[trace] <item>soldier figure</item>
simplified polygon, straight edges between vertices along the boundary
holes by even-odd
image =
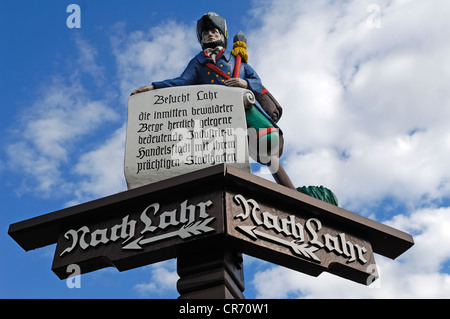
[[[211,12],[202,16],[197,23],[197,38],[203,49],[189,63],[185,70],[179,77],[158,82],[154,82],[150,85],[143,86],[133,91],[131,95],[155,89],[176,86],[187,85],[214,84],[245,88],[253,92],[256,99],[255,104],[245,111],[249,138],[249,152],[253,159],[268,166],[275,180],[280,184],[311,196],[338,206],[338,200],[332,191],[322,186],[295,187],[279,161],[283,148],[283,137],[282,132],[276,123],[282,114],[282,108],[269,92],[264,88],[258,75],[247,62],[248,57],[245,50],[245,38],[243,34],[239,35],[244,38],[244,42],[236,36],[234,40],[234,48],[231,52],[227,50],[228,36],[226,21],[215,13]],[[238,49],[237,44],[244,47],[243,51]]]
[[[185,70],[179,77],[158,82],[154,82],[150,85],[140,87],[132,92],[131,95],[151,90],[174,86],[208,84],[215,84],[245,88],[253,92],[257,101],[261,101],[264,95],[270,95],[264,88],[258,75],[244,59],[243,63],[238,63],[236,72],[236,57],[227,49],[228,39],[228,32],[225,19],[215,13],[211,12],[202,16],[197,23],[197,37],[202,49],[189,63]],[[283,143],[280,139],[281,132],[276,123],[281,115],[281,106],[273,107],[274,112],[270,111],[270,117],[256,101],[254,106],[246,110],[247,127],[256,129],[257,145],[263,145],[264,155],[281,156],[280,147]],[[259,148],[253,156],[257,161],[261,161],[261,152]],[[268,157],[266,156],[264,164],[268,164]]]

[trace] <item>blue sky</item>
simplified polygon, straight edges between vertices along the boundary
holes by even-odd
[[[368,288],[328,274],[315,278],[249,257],[245,257],[246,298],[448,298],[450,294],[450,200],[450,138],[449,47],[448,38],[450,6],[447,1],[228,1],[224,4],[206,1],[4,1],[0,3],[0,99],[2,110],[0,125],[1,233],[0,298],[176,298],[176,264],[173,260],[120,273],[110,268],[81,276],[81,288],[70,289],[51,270],[54,245],[26,253],[6,234],[9,224],[125,190],[123,159],[127,97],[134,88],[180,74],[189,60],[199,49],[195,34],[195,22],[204,13],[214,11],[226,18],[231,36],[242,28],[249,41],[249,62],[285,109],[280,124],[285,134],[286,150],[282,160],[295,185],[326,185],[336,193],[342,207],[413,234],[417,245],[395,261],[376,255],[381,279]],[[81,28],[68,28],[66,7],[74,2],[81,8]],[[271,179],[265,168],[255,167],[255,174]]]

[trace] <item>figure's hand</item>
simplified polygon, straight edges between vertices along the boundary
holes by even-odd
[[[135,94],[144,92],[152,90],[154,90],[154,86],[152,85],[148,85],[146,86],[142,86],[134,90],[130,95],[130,96]]]
[[[246,80],[239,78],[231,78],[227,80],[223,83],[227,86],[234,87],[248,88],[248,84]]]

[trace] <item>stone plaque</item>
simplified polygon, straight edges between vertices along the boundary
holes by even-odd
[[[159,89],[130,96],[128,104],[128,115],[125,160],[125,175],[129,189],[183,174],[192,171],[209,167],[221,163],[226,163],[246,171],[250,172],[248,153],[244,104],[255,100],[252,92],[245,89],[214,85],[200,85]]]

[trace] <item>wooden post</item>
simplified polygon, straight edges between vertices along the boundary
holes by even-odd
[[[270,162],[268,166],[271,173],[277,183],[292,189],[296,190],[296,188],[293,184],[280,162],[278,157],[276,156],[272,156]]]
[[[229,247],[222,242],[208,247],[199,247],[196,249],[190,249],[181,253],[177,260],[177,272],[180,277],[177,283],[177,289],[180,294],[179,299],[245,299],[243,292],[245,288],[244,284],[243,263],[242,254]]]

